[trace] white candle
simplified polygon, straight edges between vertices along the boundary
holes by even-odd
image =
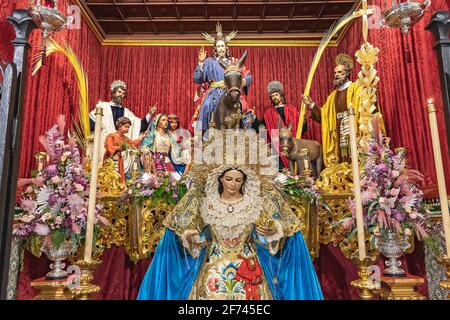
[[[440,146],[438,126],[437,127],[436,109],[431,99],[428,102],[427,109],[429,116],[429,121],[430,125],[432,142],[435,164],[438,186],[439,196],[441,208],[444,230],[447,258],[450,254],[450,221],[448,204],[444,173]]]
[[[84,261],[91,263],[92,255],[94,224],[95,213],[96,199],[97,188],[98,162],[100,149],[101,129],[102,125],[103,109],[100,107],[96,107],[96,115],[94,137],[94,143],[92,164],[89,195],[88,214],[87,218],[86,235],[84,255]]]
[[[351,155],[353,172],[353,190],[355,202],[358,245],[359,257],[361,261],[366,258],[365,237],[362,204],[361,198],[360,177],[359,167],[358,160],[358,154],[356,138],[355,117],[355,113],[353,108],[350,103],[348,110],[349,116],[349,127]]]

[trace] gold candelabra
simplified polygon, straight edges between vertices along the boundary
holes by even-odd
[[[81,271],[79,283],[70,289],[71,294],[73,295],[75,299],[80,300],[90,300],[92,294],[99,292],[101,288],[98,286],[91,283],[94,279],[93,275],[93,271],[103,262],[99,260],[93,260],[89,262],[83,260],[79,260],[74,264],[79,267]]]
[[[368,268],[376,263],[377,258],[373,256],[365,256],[364,260],[360,260],[358,256],[351,260],[357,265],[358,269],[358,273],[359,279],[355,280],[351,282],[351,286],[360,289],[360,296],[361,300],[372,300],[374,296],[372,291],[379,288],[376,282],[372,281],[369,278],[371,273]]]

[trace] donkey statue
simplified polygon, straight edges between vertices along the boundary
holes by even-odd
[[[280,143],[281,155],[286,156],[289,161],[289,169],[292,175],[298,174],[294,171],[296,162],[297,163],[298,173],[301,174],[305,168],[305,160],[312,162],[312,171],[313,175],[317,180],[322,170],[322,148],[320,143],[314,140],[302,139],[297,139],[292,136],[292,123],[289,127],[279,128],[280,132],[279,137]]]
[[[247,50],[244,53],[236,64],[228,64],[220,59],[219,64],[225,69],[224,74],[225,91],[220,100],[211,120],[210,127],[220,130],[223,129],[231,129],[244,128],[241,119],[243,118],[242,111],[242,105],[240,101],[242,80],[241,68],[245,61],[247,56]]]

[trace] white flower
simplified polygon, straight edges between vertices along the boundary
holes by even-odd
[[[275,179],[274,180],[274,181],[282,184],[286,182],[288,179],[287,175],[286,175],[282,173],[278,173]]]
[[[39,235],[44,236],[48,235],[50,232],[50,228],[49,230],[48,226],[41,224],[36,224],[34,230],[35,233]]]
[[[33,215],[23,215],[22,217],[18,218],[18,220],[23,222],[27,223],[34,219],[36,217]]]
[[[410,236],[412,233],[411,229],[407,228],[404,230],[404,234],[408,236]]]
[[[84,187],[80,184],[75,184],[74,186],[76,191],[79,192],[83,191],[84,189]]]
[[[180,181],[181,179],[181,175],[177,172],[172,172],[171,174],[172,178],[176,181]]]
[[[51,191],[48,187],[44,186],[44,187],[40,189],[37,195],[38,210],[37,211],[41,213],[44,208],[48,207],[48,200],[51,193]]]

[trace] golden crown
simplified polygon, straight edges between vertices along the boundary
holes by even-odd
[[[189,174],[192,178],[194,183],[204,183],[208,174],[221,169],[225,170],[231,168],[247,170],[252,170],[262,180],[272,180],[278,171],[278,163],[279,159],[266,142],[263,131],[258,135],[254,130],[232,129],[225,129],[221,130],[211,129],[207,131],[208,139],[198,139],[194,146],[193,161]]]

